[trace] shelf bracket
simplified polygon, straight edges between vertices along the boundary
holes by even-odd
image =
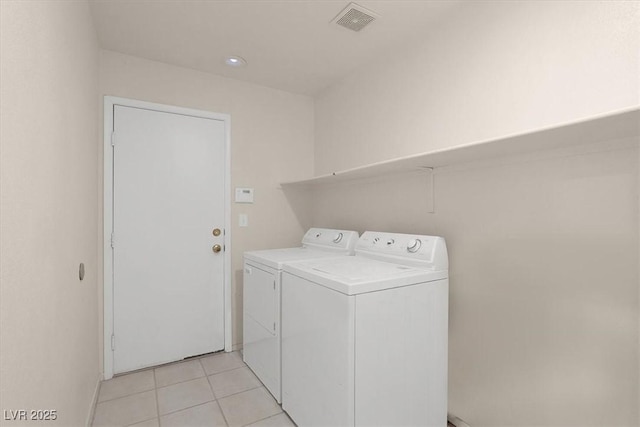
[[[426,185],[425,190],[426,194],[425,195],[427,199],[427,204],[428,208],[427,213],[435,213],[435,199],[434,194],[435,190],[434,181],[434,167],[424,167],[422,166],[417,169],[424,172],[426,177]]]

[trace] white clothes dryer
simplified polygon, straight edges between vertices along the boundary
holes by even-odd
[[[447,426],[448,270],[448,258],[444,239],[440,237],[372,232],[367,231],[358,240],[355,257],[329,258],[288,263],[284,264],[282,276],[282,406],[298,426]]]
[[[289,261],[303,260],[352,255],[358,238],[358,233],[354,231],[310,228],[303,238],[301,247],[244,252],[243,315],[243,357],[245,362],[262,382],[280,404],[281,400],[281,341],[280,326],[281,320],[280,307],[281,271],[283,263]]]

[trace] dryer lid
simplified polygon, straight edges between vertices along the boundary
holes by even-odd
[[[300,247],[298,248],[272,249],[246,252],[244,254],[245,261],[251,261],[262,264],[277,270],[281,270],[284,263],[288,262],[330,257],[343,256],[349,255],[347,251],[326,251],[313,248]]]
[[[274,269],[280,270],[285,262],[325,257],[332,257],[344,255],[354,255],[354,249],[359,237],[357,231],[317,228],[310,228],[305,234],[302,240],[302,247],[275,249],[270,249],[245,252],[244,256],[246,260],[260,263]]]

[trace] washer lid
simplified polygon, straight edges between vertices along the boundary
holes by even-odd
[[[283,265],[283,271],[345,294],[352,295],[411,285],[447,278],[449,273],[445,270],[441,271],[434,271],[398,264],[374,260],[357,256],[355,257],[327,258],[287,263]]]
[[[349,254],[348,251],[334,251],[321,250],[314,248],[299,247],[298,248],[273,249],[256,251],[245,252],[244,257],[245,261],[251,261],[262,264],[277,270],[281,270],[283,263],[291,261],[296,261],[339,256],[345,256]]]

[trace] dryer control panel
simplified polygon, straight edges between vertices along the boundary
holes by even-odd
[[[434,236],[365,231],[356,244],[356,254],[378,259],[436,270],[448,270],[448,259],[445,242],[442,237]]]
[[[341,230],[318,228],[310,228],[305,234],[302,240],[303,247],[310,247],[321,248],[325,250],[329,250],[334,249],[343,251],[346,250],[352,255],[359,237],[357,231],[345,230]]]

